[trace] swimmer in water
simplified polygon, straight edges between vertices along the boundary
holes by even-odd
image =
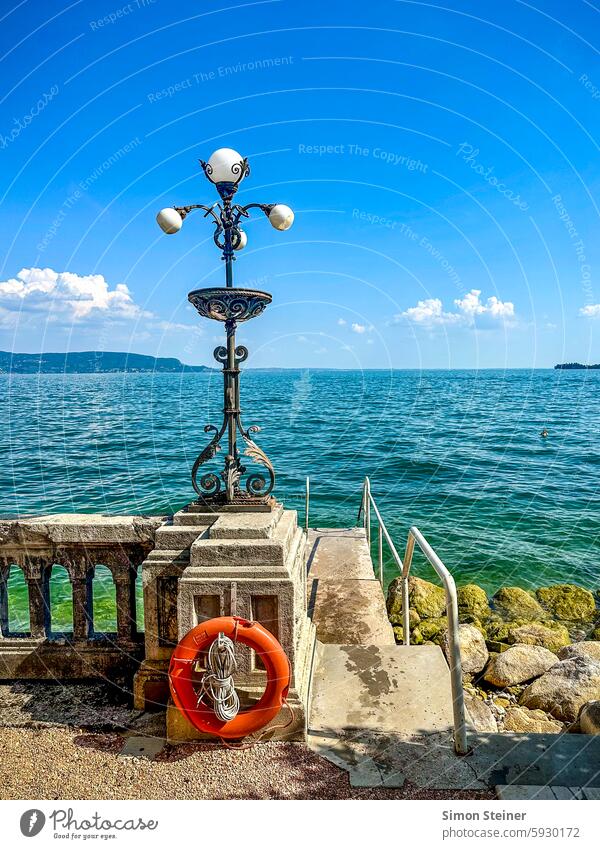
[[[540,436],[545,439],[546,438],[547,438],[549,434],[547,428],[544,427],[540,433]]]

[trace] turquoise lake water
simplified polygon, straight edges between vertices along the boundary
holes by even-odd
[[[263,429],[256,439],[270,457],[277,472],[276,496],[303,512],[305,476],[311,476],[311,526],[355,525],[362,481],[366,473],[391,534],[402,553],[409,524],[418,525],[459,582],[476,581],[492,593],[499,585],[537,586],[570,580],[593,589],[600,588],[600,371],[513,370],[453,371],[246,371],[241,378],[244,425],[259,424]],[[197,452],[206,444],[204,423],[221,423],[221,373],[185,375],[151,374],[0,376],[1,419],[0,516],[13,517],[55,512],[168,513],[180,508],[195,496],[188,476]],[[65,628],[70,614],[68,587],[64,579],[53,582],[53,615]],[[95,608],[108,630],[114,614],[107,582],[101,580]],[[388,557],[385,567],[388,580],[395,574]],[[418,574],[431,575],[415,560]],[[550,433],[544,441],[539,434],[545,425]],[[11,613],[13,628],[18,622],[16,608]],[[14,569],[10,583],[19,584]],[[210,468],[218,468],[220,454]]]

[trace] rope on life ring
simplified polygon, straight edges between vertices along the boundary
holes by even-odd
[[[209,648],[207,659],[207,670],[203,675],[200,682],[198,702],[208,700],[218,718],[225,722],[234,719],[238,714],[240,707],[240,701],[234,686],[232,675],[237,666],[233,641],[222,632],[219,633]]]
[[[202,623],[186,633],[173,652],[169,669],[169,681],[172,698],[179,711],[200,731],[225,739],[241,739],[266,726],[279,712],[286,702],[291,676],[289,661],[282,647],[273,634],[258,623],[236,617],[219,617]],[[233,645],[236,641],[250,647],[261,657],[267,673],[267,683],[264,693],[257,703],[247,710],[239,710],[239,700],[233,684],[232,674],[235,668],[235,656]],[[202,653],[208,651],[207,668],[199,681],[194,669]]]

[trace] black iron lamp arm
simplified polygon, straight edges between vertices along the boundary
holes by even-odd
[[[219,226],[221,226],[221,209],[220,204],[217,202],[210,207],[200,204],[195,204],[173,208],[180,214],[182,221],[191,212],[197,209],[202,209],[205,213],[204,217],[206,218],[210,215],[214,221]],[[219,210],[219,214],[215,213],[215,208]]]

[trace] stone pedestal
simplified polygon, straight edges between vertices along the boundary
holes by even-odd
[[[235,615],[260,622],[277,637],[290,661],[292,676],[287,705],[264,733],[264,739],[304,740],[306,725],[306,707],[314,642],[314,628],[306,614],[305,534],[297,527],[297,514],[273,501],[251,507],[231,506],[215,512],[195,503],[173,517],[172,524],[163,525],[156,533],[157,547],[143,564],[146,640],[146,659],[135,679],[135,705],[140,709],[164,705],[168,698],[167,670],[171,653],[178,640],[203,620],[221,616]],[[265,687],[266,676],[260,662],[247,647],[238,644],[236,651],[238,666],[234,679],[243,707],[258,701]],[[170,703],[167,710],[167,731],[170,741],[209,739],[194,728]]]

